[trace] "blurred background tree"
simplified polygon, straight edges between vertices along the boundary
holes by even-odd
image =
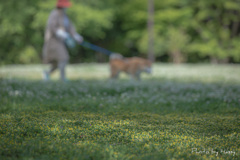
[[[240,0],[203,0],[199,1],[183,0],[169,0],[167,1],[154,1],[155,10],[154,21],[154,49],[156,61],[180,63],[185,62],[200,62],[225,63],[229,62],[240,63]],[[147,15],[148,4],[146,0],[133,0],[126,2],[119,0],[104,0],[100,1],[90,0],[72,0],[73,6],[67,10],[69,16],[74,23],[79,33],[89,42],[115,52],[119,52],[125,56],[136,56],[147,57],[148,48]],[[47,19],[52,9],[55,7],[56,1],[40,0],[29,1],[27,0],[16,1],[12,0],[5,1],[1,0],[0,7],[0,64],[6,64],[19,63],[23,64],[36,63],[41,63],[41,55],[43,43],[43,37]],[[85,48],[78,46],[70,51],[71,63],[88,62],[105,62],[109,60],[107,56]]]

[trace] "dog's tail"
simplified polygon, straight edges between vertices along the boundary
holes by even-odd
[[[110,56],[110,60],[117,59],[123,59],[124,58],[121,54],[117,53],[112,53]]]

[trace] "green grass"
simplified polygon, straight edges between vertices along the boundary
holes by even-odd
[[[39,65],[13,66],[4,66],[0,68],[0,159],[108,159],[134,160],[166,159],[240,159],[240,65],[186,65],[154,64],[153,75],[149,76],[144,74],[142,82],[130,81],[126,75],[122,74],[120,80],[112,81],[108,79],[109,71],[107,64],[82,64],[80,65],[69,65],[67,69],[69,83],[58,82],[58,71],[54,74],[51,82],[42,82],[41,77],[41,71],[48,66]]]

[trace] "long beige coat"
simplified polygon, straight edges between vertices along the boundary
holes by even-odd
[[[69,33],[73,38],[75,34],[77,34],[73,25],[68,18],[63,9],[59,9],[55,8],[51,13],[48,19],[46,29],[44,38],[43,55],[43,63],[59,62],[64,61],[68,61],[69,57],[69,55],[66,47],[64,43],[64,40],[58,37],[57,37],[56,33],[57,29],[62,29]],[[65,16],[65,21],[68,20],[68,24],[67,26],[64,22],[64,18]]]

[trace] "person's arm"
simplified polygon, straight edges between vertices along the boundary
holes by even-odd
[[[83,37],[79,34],[77,33],[74,25],[73,25],[70,21],[69,26],[70,31],[69,31],[71,36],[75,39],[74,40],[78,42],[78,43],[82,43],[83,41]]]

